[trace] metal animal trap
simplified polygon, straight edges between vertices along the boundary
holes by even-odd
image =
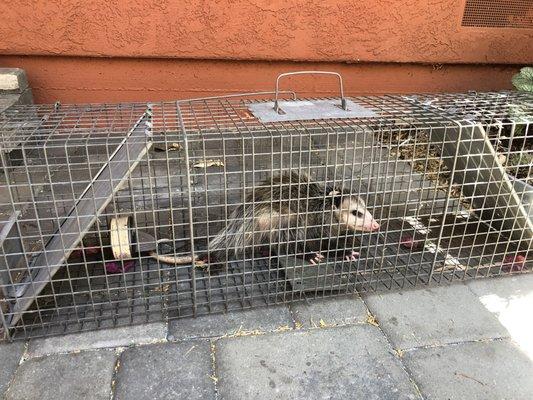
[[[0,115],[3,172],[0,178],[0,249],[1,327],[9,339],[41,336],[255,307],[302,299],[382,289],[393,289],[473,278],[531,271],[533,154],[532,94],[513,92],[399,96],[370,96],[345,98],[339,74],[341,98],[297,99],[295,93],[279,91],[279,79],[274,92],[150,104],[13,106]],[[343,191],[361,199],[381,228],[371,231],[345,230],[328,197]],[[269,240],[257,240],[255,220],[270,215]],[[276,176],[307,176],[313,185],[287,180],[275,188],[266,184]],[[224,261],[216,261],[209,248],[224,236]],[[261,205],[267,192],[289,193],[267,206],[268,214]],[[312,187],[324,191],[322,198],[304,194]],[[279,217],[273,224],[274,206]],[[308,258],[318,252],[321,258]]]

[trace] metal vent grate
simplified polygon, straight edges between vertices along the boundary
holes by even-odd
[[[466,0],[465,8],[462,23],[463,26],[474,27],[504,28],[526,28],[533,29],[533,0]]]

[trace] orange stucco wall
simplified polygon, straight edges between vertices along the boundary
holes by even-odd
[[[0,63],[10,66],[24,66],[27,70],[36,100],[40,102],[52,102],[59,100],[66,102],[103,102],[159,100],[167,100],[273,89],[276,76],[282,71],[306,69],[332,70],[340,72],[344,78],[346,92],[352,94],[426,92],[476,90],[490,90],[510,87],[510,78],[517,68],[510,66],[451,65],[436,66],[411,64],[379,63],[348,64],[340,63],[219,61],[205,60],[126,59],[43,57],[13,57],[0,57]],[[322,95],[338,93],[336,81],[330,78],[317,77],[312,79],[301,77],[282,83],[282,88],[293,89],[300,95]]]
[[[151,1],[147,0],[23,0],[0,2],[0,66],[20,66],[27,70],[37,101],[110,101],[178,98],[219,93],[271,89],[275,75],[285,71],[311,68],[340,71],[345,76],[348,93],[472,90],[499,89],[509,87],[509,79],[519,65],[533,63],[533,33],[527,29],[482,29],[460,27],[464,1],[434,0],[363,0],[355,2],[335,0],[312,1],[308,0],[208,0],[189,2],[166,0]],[[336,88],[331,82],[313,79],[294,81],[295,88],[304,93],[328,93]]]

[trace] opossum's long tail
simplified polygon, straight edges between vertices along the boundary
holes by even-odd
[[[160,262],[167,264],[176,265],[182,265],[193,264],[193,262],[195,266],[202,266],[206,264],[202,258],[197,256],[197,254],[194,258],[191,256],[185,256],[165,255],[161,255],[154,251],[150,251],[149,256]],[[172,242],[168,239],[161,239],[156,243],[167,242]]]
[[[216,263],[225,261],[228,253],[232,255],[239,256],[243,250],[252,241],[247,232],[244,221],[252,221],[252,216],[244,216],[243,207],[238,207],[229,217],[229,223],[210,241],[205,259],[195,256],[194,260],[191,256],[161,255],[155,252],[150,253],[151,257],[163,263],[174,265],[184,265],[194,263],[195,266],[204,266],[207,262],[212,263]]]
[[[193,262],[195,266],[201,266],[205,265],[205,261],[201,260],[196,256],[194,259],[190,256],[181,256],[161,255],[154,252],[150,252],[149,255],[153,258],[163,263],[174,265],[180,265],[193,264]]]
[[[279,243],[278,249],[283,254],[286,250],[287,243],[293,242],[297,245],[303,242],[305,238],[300,230],[288,229],[291,223],[287,217],[283,218],[276,210],[265,210],[259,211],[252,206],[244,207],[239,205],[231,214],[225,227],[209,242],[206,256],[193,259],[189,256],[167,256],[151,253],[152,257],[161,262],[178,265],[194,263],[197,267],[207,264],[221,264],[227,261],[228,256],[241,258],[246,251],[254,251],[253,246],[275,243]]]

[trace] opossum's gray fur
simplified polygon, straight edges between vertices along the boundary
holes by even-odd
[[[206,257],[210,264],[222,263],[229,257],[242,258],[247,252],[256,250],[259,245],[268,247],[271,253],[280,254],[295,254],[302,259],[307,253],[319,251],[323,245],[324,240],[330,241],[332,236],[339,236],[342,232],[337,229],[338,219],[333,211],[334,203],[338,206],[344,196],[355,197],[362,208],[365,203],[359,198],[339,189],[324,186],[310,180],[306,175],[294,172],[274,176],[262,183],[247,195],[244,204],[237,207],[229,216],[227,225],[209,243]]]

